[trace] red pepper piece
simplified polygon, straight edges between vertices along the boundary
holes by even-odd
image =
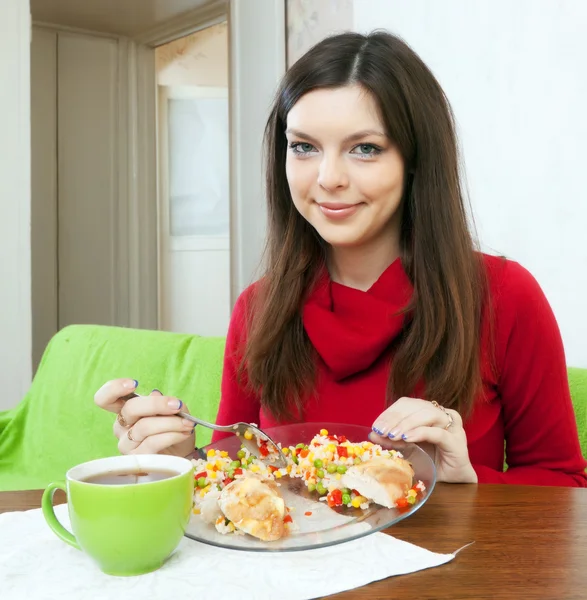
[[[238,468],[234,470],[234,475],[241,475],[243,472],[242,468]]]
[[[285,516],[283,520],[285,524],[286,523],[291,523],[293,520],[291,516],[289,514]]]
[[[195,478],[196,480],[200,478],[208,476],[206,471],[203,472],[201,472],[195,475]]]
[[[332,498],[336,506],[338,506],[342,505],[342,491],[339,489],[334,489],[332,493]]]
[[[337,448],[337,452],[339,457],[343,457],[347,458],[348,456],[348,450],[346,447],[342,446],[338,446]]]

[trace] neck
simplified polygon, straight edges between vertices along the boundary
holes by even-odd
[[[331,247],[328,259],[328,267],[331,279],[340,284],[363,291],[369,290],[382,274],[400,255],[398,240],[389,240],[388,242],[358,247]]]

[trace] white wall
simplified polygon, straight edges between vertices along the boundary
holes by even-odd
[[[433,70],[450,99],[458,122],[467,169],[469,188],[479,234],[485,248],[495,253],[502,253],[526,266],[537,278],[552,305],[562,331],[569,365],[587,367],[587,182],[585,175],[587,160],[587,3],[583,0],[442,0],[415,0],[400,2],[385,0],[361,0],[354,3],[354,26],[359,32],[383,27],[403,37]]]
[[[30,205],[30,19],[28,0],[1,0],[0,5],[0,364],[0,410],[13,406],[21,399],[30,384],[31,370]]]

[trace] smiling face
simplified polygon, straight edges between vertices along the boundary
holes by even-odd
[[[333,249],[368,247],[392,251],[398,247],[401,217],[401,202],[404,186],[404,162],[399,152],[387,136],[374,98],[361,87],[353,85],[339,88],[314,90],[301,97],[287,115],[287,128],[288,150],[286,162],[286,172],[290,191],[295,207]]]

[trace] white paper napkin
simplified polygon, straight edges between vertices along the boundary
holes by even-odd
[[[0,599],[5,600],[110,600],[118,598],[149,600],[176,600],[204,598],[208,600],[266,600],[272,598],[283,600],[308,600],[356,588],[391,576],[409,573],[441,565],[453,559],[454,554],[437,554],[381,533],[350,542],[316,550],[282,553],[259,553],[221,549],[185,539],[163,567],[156,572],[135,577],[122,578],[104,575],[86,555],[59,540],[46,524],[40,509],[0,514]],[[70,528],[66,505],[56,506],[56,513],[61,522]]]

